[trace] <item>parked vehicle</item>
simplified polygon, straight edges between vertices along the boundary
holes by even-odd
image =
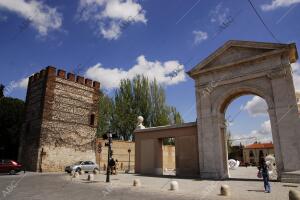
[[[92,172],[96,170],[100,171],[99,170],[99,166],[93,162],[91,161],[80,161],[73,164],[74,165],[66,166],[65,168],[65,172],[71,173],[73,171],[78,172],[82,171],[83,172]]]
[[[19,163],[13,160],[7,160],[3,159],[5,160],[0,160],[0,173],[8,173],[12,175],[17,173],[21,171],[22,171],[22,165]]]

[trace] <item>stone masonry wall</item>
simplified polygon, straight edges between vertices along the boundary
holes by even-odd
[[[44,76],[40,78],[37,74],[29,78],[29,80],[26,98],[26,103],[25,105],[26,109],[25,116],[25,120],[23,124],[20,142],[19,156],[19,160],[24,166],[28,170],[37,171],[39,167],[38,164],[39,155],[38,154],[40,143],[39,136],[40,138],[40,132],[42,120],[41,121],[43,102],[44,88],[46,79],[45,76],[45,71],[41,71],[41,73]]]
[[[124,171],[128,169],[129,160],[129,156],[128,149],[131,149],[130,158],[130,167],[132,171],[134,169],[135,159],[135,143],[133,142],[123,141],[113,140],[112,148],[113,152],[113,158],[118,160],[119,164],[119,169],[120,171]],[[96,162],[100,167],[101,171],[105,169],[104,165],[107,166],[107,158],[108,154],[107,149],[108,149],[105,145],[105,141],[101,139],[97,139],[97,145],[98,147],[101,143],[102,149],[101,153],[100,154],[97,150],[96,155]],[[122,168],[121,170],[121,166],[122,164]]]
[[[133,142],[117,140],[113,140],[112,151],[113,149],[113,158],[118,160],[119,164],[118,172],[119,171],[124,171],[128,169],[129,161],[129,156],[128,149],[131,149],[130,156],[130,166],[131,170],[134,170],[135,160],[135,143]],[[175,169],[175,146],[169,145],[163,145],[163,169]],[[100,154],[97,150],[96,153],[96,162],[100,167],[101,170],[104,170],[107,165],[107,149],[108,149],[105,145],[106,140],[105,142],[103,139],[97,139],[97,143],[96,148],[100,143],[102,147],[102,150]]]
[[[38,84],[40,88],[38,91],[42,92],[41,99],[36,100],[41,103],[41,111],[39,128],[38,137],[34,137],[34,142],[38,141],[39,146],[33,150],[38,158],[31,165],[35,165],[39,166],[33,171],[63,171],[65,166],[81,160],[88,160],[95,161],[95,137],[97,124],[99,91],[100,85],[99,83],[79,76],[75,77],[75,74],[68,73],[66,77],[66,72],[62,70],[57,70],[53,67],[47,67],[45,76],[39,75],[34,75],[40,78],[39,80],[43,80],[44,84]],[[28,156],[27,149],[31,148],[27,142],[22,145],[21,151]],[[28,87],[28,92],[27,96],[32,96],[31,87]],[[25,135],[25,138],[30,136],[32,133]],[[30,98],[26,100],[30,104]],[[23,159],[23,163],[28,161]]]

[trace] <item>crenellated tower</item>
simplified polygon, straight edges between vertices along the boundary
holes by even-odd
[[[94,145],[98,119],[98,104],[100,83],[71,73],[67,73],[63,70],[50,66],[35,74],[29,78],[26,100],[26,112],[25,121],[22,128],[21,140],[19,152],[19,161],[24,164],[27,170],[36,171],[62,171],[66,165],[70,164],[79,160],[95,160],[95,156]]]

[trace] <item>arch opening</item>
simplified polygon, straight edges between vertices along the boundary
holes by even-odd
[[[235,93],[229,94],[220,105],[219,112],[225,123],[220,126],[220,132],[222,136],[224,144],[222,147],[224,149],[224,168],[227,172],[230,178],[235,179],[257,179],[257,168],[262,158],[275,157],[270,117],[268,111],[268,103],[263,97],[263,95],[257,92],[246,90]],[[276,163],[274,162],[270,167],[271,175],[272,173],[271,179],[277,179],[277,174]]]

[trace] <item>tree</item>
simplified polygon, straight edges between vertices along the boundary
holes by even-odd
[[[115,92],[115,111],[114,115],[115,115],[114,123],[115,133],[117,133],[119,137],[121,137],[126,140],[129,140],[132,135],[133,130],[135,129],[136,121],[136,117],[135,113],[136,113],[134,106],[134,95],[132,89],[132,84],[130,80],[128,79],[124,79],[126,80],[121,80],[120,84],[120,88]]]
[[[169,106],[169,123],[172,124],[180,124],[184,123],[184,121],[181,116],[180,114],[175,107],[171,106],[170,108]]]
[[[158,126],[167,125],[169,122],[168,114],[169,114],[168,108],[165,103],[165,92],[163,88],[157,84],[156,80],[155,80],[150,84],[150,88],[151,96],[150,101],[152,106],[151,113],[151,126]]]
[[[156,81],[150,82],[146,77],[138,75],[132,81],[128,79],[121,80],[119,88],[115,91],[115,95],[113,105],[113,111],[110,118],[111,120],[111,128],[113,132],[117,134],[120,139],[133,139],[133,133],[136,127],[137,121],[137,116],[142,115],[144,118],[144,125],[147,127],[160,126],[170,124],[178,124],[183,123],[182,117],[175,107],[171,107],[166,105],[166,101],[165,92],[162,86],[159,85]]]
[[[6,157],[12,159],[17,159],[18,153],[19,141],[22,123],[23,123],[24,111],[24,101],[23,101],[19,99],[7,97],[2,97],[4,98],[0,98],[0,153],[0,157]],[[2,92],[4,88],[5,87],[2,87]]]
[[[99,110],[98,124],[97,133],[97,137],[101,137],[102,135],[107,133],[111,131],[112,127],[113,114],[114,110],[114,103],[112,99],[106,95],[101,91],[100,91]]]
[[[144,120],[144,124],[147,128],[148,127],[151,125],[151,113],[152,105],[150,101],[151,95],[149,85],[149,81],[146,77],[138,75],[133,80],[133,92],[134,96],[133,103],[133,107],[135,111],[135,116],[143,116]]]

